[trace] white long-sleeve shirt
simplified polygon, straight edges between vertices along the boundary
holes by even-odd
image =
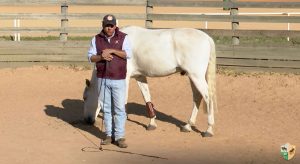
[[[131,58],[132,54],[132,52],[128,37],[128,35],[126,35],[124,41],[123,40],[122,50],[124,50],[126,54],[126,58],[129,59]],[[95,43],[96,39],[95,36],[94,36],[91,41],[89,49],[87,54],[89,62],[91,63],[91,59],[90,61],[91,56],[96,55],[97,55],[96,41]],[[109,42],[111,37],[109,38],[107,38]],[[114,36],[113,34],[112,38]]]

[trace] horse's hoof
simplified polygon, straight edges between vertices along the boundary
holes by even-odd
[[[185,126],[182,126],[180,129],[181,132],[185,132],[186,133],[191,131],[192,130]]]
[[[204,132],[200,134],[203,136],[201,137],[213,137],[213,134],[212,134],[208,132]]]
[[[149,131],[157,129],[156,128],[156,126],[150,125],[148,125],[146,129]]]

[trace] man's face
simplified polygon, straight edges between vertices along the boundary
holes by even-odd
[[[104,27],[103,28],[103,29],[105,33],[108,37],[112,36],[115,31],[116,27],[117,26],[109,24]]]

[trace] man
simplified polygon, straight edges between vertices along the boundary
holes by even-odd
[[[126,75],[127,59],[129,59],[131,55],[131,50],[128,38],[126,34],[120,31],[116,24],[116,19],[114,15],[109,14],[103,17],[102,26],[102,31],[93,38],[88,52],[88,57],[90,62],[95,62],[97,69],[99,101],[104,114],[104,121],[106,137],[101,143],[103,145],[107,145],[115,142],[115,144],[121,148],[125,148],[128,146],[125,142],[125,124],[127,116],[125,110],[126,80],[125,82]]]

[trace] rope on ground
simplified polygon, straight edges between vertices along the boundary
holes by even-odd
[[[104,148],[102,148],[101,144],[100,147],[89,138],[83,133],[82,134],[81,130],[73,126],[73,128],[77,131],[87,140],[96,147],[85,147],[80,150],[83,152],[100,152],[104,151],[104,150],[113,152],[129,154],[133,155],[137,155],[150,158],[154,158],[159,159],[168,160],[167,158],[151,155],[142,154],[140,153],[136,153],[128,151],[116,150]]]
[[[100,152],[105,150],[106,151],[110,151],[120,153],[130,154],[133,155],[137,155],[145,157],[154,158],[158,159],[169,160],[166,158],[152,155],[148,155],[139,153],[135,153],[128,151],[116,150],[103,148],[102,150],[98,150],[100,149],[97,147],[85,147],[81,149],[84,152]]]

